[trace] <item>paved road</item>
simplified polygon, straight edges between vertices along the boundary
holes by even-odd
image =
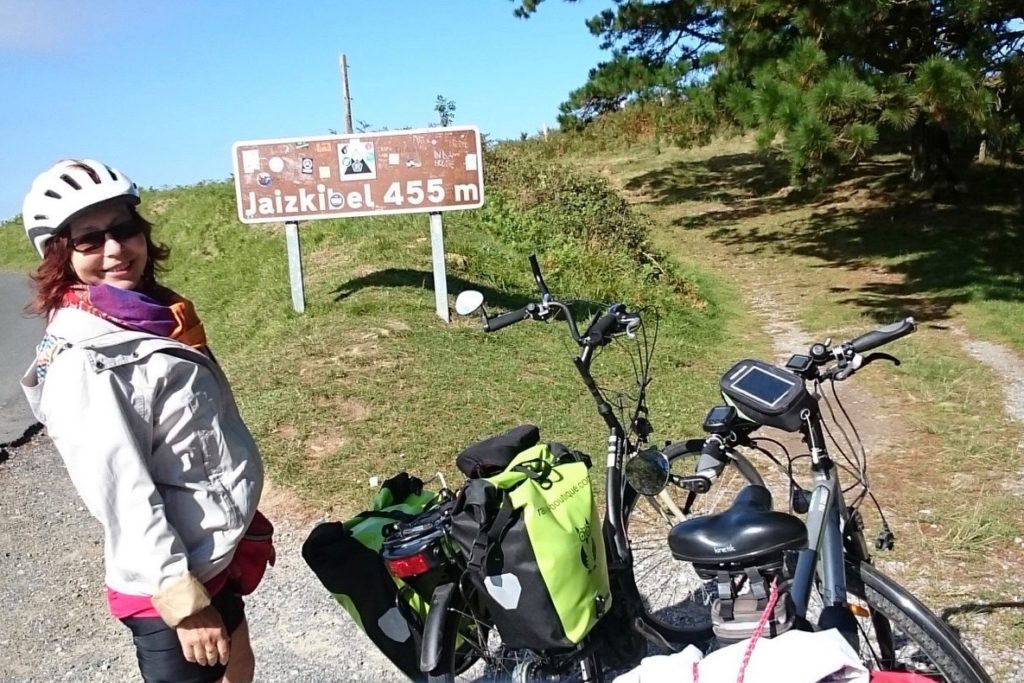
[[[33,421],[18,384],[21,375],[32,359],[33,350],[42,332],[43,322],[38,318],[26,316],[22,311],[31,294],[30,283],[26,275],[0,272],[0,443],[8,441],[20,435]]]

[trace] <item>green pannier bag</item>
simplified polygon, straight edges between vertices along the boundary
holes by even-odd
[[[344,522],[319,523],[311,532],[302,547],[303,558],[338,603],[343,606],[357,624],[392,662],[412,680],[419,681],[426,678],[419,670],[419,647],[423,623],[428,605],[420,596],[402,581],[391,576],[379,553],[383,540],[383,529],[388,524],[411,519],[420,513],[436,499],[436,494],[421,490],[422,482],[403,473],[387,481],[373,499],[369,509]]]
[[[603,539],[589,477],[590,458],[581,453],[570,451],[559,443],[539,444],[520,453],[497,475],[471,480],[461,491],[452,516],[452,534],[467,560],[469,577],[480,594],[505,645],[514,649],[548,650],[570,648],[581,642],[612,604]]]

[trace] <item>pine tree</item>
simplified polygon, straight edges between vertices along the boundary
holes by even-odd
[[[828,178],[838,167],[864,157],[882,136],[901,141],[911,154],[914,180],[953,184],[961,164],[984,142],[987,153],[1010,155],[1024,153],[1024,7],[1019,0],[664,0],[658,1],[615,0],[613,9],[604,10],[587,22],[589,29],[613,55],[613,60],[592,70],[587,84],[572,93],[561,109],[566,122],[582,124],[608,110],[651,95],[679,96],[696,81],[715,94],[717,105],[741,124],[757,131],[758,143],[787,157],[796,180]],[[516,13],[526,18],[536,11],[543,0],[520,0]]]

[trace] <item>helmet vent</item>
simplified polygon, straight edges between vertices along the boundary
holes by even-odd
[[[75,179],[68,175],[65,174],[60,176],[62,180],[76,190],[82,190],[81,186]]]
[[[46,191],[45,195],[48,197],[56,199],[61,199],[62,197],[60,194],[51,189]]]

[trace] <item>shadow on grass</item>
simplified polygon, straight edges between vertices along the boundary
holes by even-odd
[[[785,187],[788,183],[788,176],[784,167],[764,156],[750,153],[739,153],[719,156],[705,160],[681,163],[649,172],[630,180],[625,188],[632,191],[643,191],[655,198],[655,203],[662,204],[696,201],[719,201],[757,196],[767,196]]]
[[[1001,602],[979,603],[970,603],[944,608],[940,611],[940,617],[943,621],[947,621],[955,615],[964,614],[988,614],[1000,610],[1011,609],[1024,610],[1024,602],[1018,601],[999,601]]]
[[[961,631],[951,623],[951,619],[955,616],[962,614],[991,614],[998,611],[1009,610],[1019,610],[1024,611],[1024,602],[1018,601],[996,601],[998,602],[980,603],[968,603],[944,608],[940,610],[939,615],[940,619],[956,633],[958,637],[961,636]]]
[[[965,173],[965,191],[938,201],[908,184],[908,162],[900,157],[865,161],[822,193],[797,192],[788,187],[784,169],[753,154],[730,154],[701,161],[684,162],[637,177],[630,182],[629,189],[646,193],[661,205],[707,202],[707,206],[677,221],[678,227],[710,229],[710,238],[744,251],[770,250],[821,259],[827,269],[870,270],[865,283],[852,288],[834,287],[833,292],[845,302],[852,303],[880,321],[887,321],[909,312],[923,320],[943,320],[955,304],[977,299],[1024,302],[1024,168],[977,163]],[[761,218],[759,226],[736,226],[743,221]],[[809,210],[809,215],[781,215],[801,208]],[[773,214],[787,223],[770,224]]]
[[[350,280],[337,286],[331,293],[335,302],[343,301],[363,289],[372,288],[418,288],[434,292],[434,281],[432,271],[396,268],[389,268]],[[447,280],[448,291],[453,294],[469,289],[474,289],[482,292],[490,313],[499,312],[522,307],[534,299],[527,296],[520,296],[472,282],[459,277],[448,275]]]

